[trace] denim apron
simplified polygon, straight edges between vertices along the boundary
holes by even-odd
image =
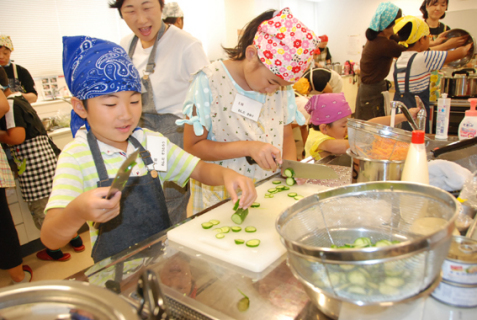
[[[406,67],[407,68],[397,68],[397,63],[395,63],[394,77],[395,89],[394,101],[399,101],[404,103],[408,109],[417,107],[415,96],[419,96],[423,103],[425,107],[428,117],[425,122],[425,132],[429,134],[429,123],[430,107],[429,96],[430,98],[429,89],[429,83],[426,89],[419,93],[411,93],[409,89],[410,78],[411,70],[411,66],[415,57],[418,54],[416,53],[411,56]],[[405,73],[405,89],[403,93],[400,92],[398,83],[397,78],[398,73]],[[402,123],[402,129],[412,131],[411,127],[407,121]]]
[[[171,226],[170,220],[168,214],[163,191],[158,177],[152,178],[150,171],[146,175],[138,177],[130,177],[127,182],[122,192],[120,203],[120,214],[116,217],[107,222],[101,223],[99,230],[98,237],[92,249],[92,257],[95,263],[120,252],[139,242],[144,240]],[[114,179],[109,178],[96,138],[93,133],[89,131],[87,137],[99,178],[97,185],[99,187],[107,187],[111,185]],[[139,142],[132,136],[128,139],[135,147],[140,149],[140,155],[146,166],[148,166],[153,163],[149,151],[145,150]]]
[[[156,52],[159,41],[165,32],[166,27],[163,21],[162,26],[158,33],[156,40],[150,53],[144,75],[141,79],[142,84],[145,91],[141,95],[143,108],[141,118],[139,123],[139,127],[145,128],[162,133],[170,141],[181,148],[183,148],[183,127],[175,125],[175,121],[181,119],[173,114],[159,114],[156,110],[154,102],[153,85],[149,76],[150,74],[154,73]],[[165,181],[163,185],[166,204],[172,224],[176,224],[187,218],[187,207],[190,194],[190,190],[186,187],[182,188],[173,182]],[[132,60],[138,41],[138,37],[134,36],[129,48],[128,55]]]
[[[18,78],[17,66],[12,61],[11,65],[13,70],[13,75],[14,75],[13,79],[9,79],[9,82],[10,90],[13,92],[27,93],[26,92],[23,88],[19,79]]]

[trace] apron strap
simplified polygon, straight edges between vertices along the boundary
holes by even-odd
[[[14,64],[13,62],[11,63],[14,77],[15,80],[18,79],[18,73],[16,64]]]
[[[154,73],[155,65],[155,59],[157,47],[159,41],[165,33],[166,27],[165,23],[161,20],[162,23],[155,42],[152,49],[148,59],[148,61],[145,72],[145,75],[148,75]],[[129,48],[128,54],[131,59],[132,59],[137,45],[138,39],[139,38],[135,35],[133,38]]]
[[[142,159],[146,166],[150,166],[149,165],[154,163],[151,157],[151,155],[149,151],[144,148],[141,144],[135,137],[131,136],[129,137],[129,141],[133,144],[135,148],[139,148],[140,150],[140,155]]]
[[[404,68],[397,68],[397,60],[395,63],[394,81],[395,83],[396,93],[400,94],[399,86],[397,78],[397,74],[400,73],[405,73],[405,88],[404,93],[408,93],[410,92],[409,87],[411,68],[411,66],[417,54],[417,52],[416,51],[411,57],[408,62],[406,67]]]

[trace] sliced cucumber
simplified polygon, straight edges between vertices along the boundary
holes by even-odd
[[[231,228],[232,232],[239,232],[243,229],[242,228],[238,226],[234,226],[232,227]]]
[[[256,232],[258,230],[254,227],[252,226],[248,226],[245,228],[245,232],[250,233]]]
[[[233,209],[234,211],[238,210],[239,206],[239,203],[240,199],[238,199],[235,203]]]
[[[295,192],[291,192],[287,194],[288,196],[293,198],[297,196],[298,194]]]
[[[213,225],[217,225],[221,222],[218,220],[210,220],[209,222],[213,224]]]
[[[251,239],[253,240],[250,240],[246,242],[246,246],[251,247],[258,247],[260,244],[260,240],[256,239]]]
[[[281,181],[279,180],[275,180],[271,182],[276,185],[281,184]]]
[[[235,239],[234,242],[235,240],[235,244],[240,245],[240,244],[244,244],[246,242],[242,239]]]
[[[286,186],[284,186],[283,189],[285,191],[290,190],[290,187]]]
[[[304,197],[305,196],[298,195],[293,198],[298,201],[299,200],[303,199]]]
[[[221,229],[222,233],[229,233],[231,229],[230,227],[222,227]]]
[[[282,191],[287,187],[283,185],[280,185],[275,188],[279,191]]]
[[[254,202],[251,206],[252,208],[256,208],[260,207],[260,203],[256,202]]]
[[[355,271],[351,271],[348,275],[348,278],[349,282],[356,285],[360,285],[362,286],[366,284],[367,280],[366,281],[366,276],[361,272],[358,270],[353,270]]]
[[[273,193],[277,192],[277,189],[275,188],[271,188],[267,190],[269,193]]]
[[[404,280],[402,278],[394,277],[387,277],[384,282],[387,285],[394,287],[399,287],[403,285],[404,284]]]
[[[215,236],[217,239],[221,239],[225,238],[225,234],[221,233],[217,233],[219,234],[215,234],[217,235]]]
[[[273,198],[275,196],[272,194],[270,194],[268,198]]]
[[[288,178],[293,178],[294,176],[294,170],[290,168],[288,168],[284,170],[284,175]]]
[[[366,290],[362,287],[356,286],[352,286],[347,289],[348,292],[358,294],[365,295],[367,294]]]
[[[355,248],[362,248],[372,246],[372,243],[370,238],[366,237],[360,237],[355,240],[353,244]]]
[[[294,178],[290,177],[286,179],[286,184],[289,186],[293,186],[296,182]]]
[[[234,223],[239,225],[243,223],[248,214],[248,209],[243,210],[245,209],[240,208],[233,214],[231,218]]]
[[[377,247],[381,247],[390,246],[394,244],[390,241],[386,240],[380,240],[375,243],[376,248]]]
[[[270,193],[266,193],[264,196],[264,198],[269,198],[271,194]]]
[[[379,292],[384,295],[386,295],[393,296],[399,294],[399,289],[398,289],[383,282],[379,284]]]
[[[218,232],[216,233],[221,233],[222,231],[222,229],[220,228],[215,228],[214,231]]]
[[[203,229],[209,229],[215,224],[213,224],[210,222],[205,222],[201,224]]]

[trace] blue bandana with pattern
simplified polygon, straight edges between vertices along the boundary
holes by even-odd
[[[377,32],[380,32],[389,27],[390,25],[396,17],[400,8],[390,2],[385,3],[381,3],[378,7],[371,21],[369,28]]]
[[[100,39],[83,36],[78,36],[66,37],[63,37],[63,68],[65,79],[69,89],[73,96],[81,100],[85,100],[107,94],[124,91],[132,91],[141,92],[141,83],[139,75],[131,60],[124,49],[120,46],[112,42]]]

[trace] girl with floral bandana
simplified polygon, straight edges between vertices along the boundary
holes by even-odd
[[[267,11],[258,16],[248,24],[235,48],[223,48],[230,58],[224,61],[217,61],[206,67],[196,74],[183,106],[183,112],[188,119],[176,121],[178,125],[186,124],[184,130],[184,150],[206,161],[216,163],[224,167],[230,168],[256,181],[266,178],[276,173],[282,158],[296,160],[296,150],[291,125],[295,118],[300,126],[306,122],[302,114],[297,111],[294,94],[291,85],[300,79],[312,60],[313,52],[318,43],[316,35],[293,15],[287,7],[281,11]],[[193,207],[194,213],[199,211],[229,197],[225,189],[221,187],[212,187],[192,181]]]

